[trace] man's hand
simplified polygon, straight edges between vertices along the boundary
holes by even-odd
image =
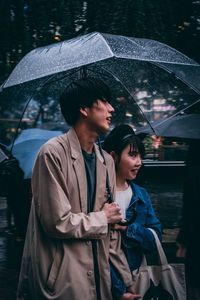
[[[113,203],[108,204],[110,203],[105,203],[102,209],[106,215],[107,219],[109,224],[113,224],[117,223],[122,220],[123,216],[122,215],[121,210],[119,206],[116,202],[111,202]]]
[[[121,296],[120,300],[129,300],[140,299],[141,297],[141,295],[135,294],[134,294],[127,292],[128,293],[124,293],[122,297]]]

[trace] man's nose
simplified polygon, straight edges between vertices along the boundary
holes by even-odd
[[[114,112],[115,110],[113,106],[109,103],[108,104],[108,111],[110,112]]]

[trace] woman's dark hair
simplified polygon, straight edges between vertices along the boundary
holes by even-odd
[[[90,107],[98,100],[105,100],[110,102],[111,98],[111,93],[109,88],[102,80],[95,78],[91,77],[88,77],[75,81],[68,85],[60,97],[60,105],[62,114],[66,121],[70,125],[74,125],[78,121],[80,114],[80,108]]]
[[[129,125],[125,124],[123,124],[116,126],[107,136],[102,144],[102,148],[109,153],[113,151],[120,157],[123,150],[129,145],[130,145],[130,151],[134,150],[138,151],[141,156],[144,157],[145,153],[145,149],[144,145],[140,139],[136,136],[133,130]]]

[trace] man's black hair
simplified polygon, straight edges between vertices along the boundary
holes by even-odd
[[[87,77],[73,82],[69,85],[66,88],[60,97],[60,105],[63,116],[68,124],[73,126],[78,120],[80,116],[80,108],[90,107],[98,100],[105,100],[110,102],[111,98],[111,93],[109,88],[102,80],[95,78],[91,77]]]

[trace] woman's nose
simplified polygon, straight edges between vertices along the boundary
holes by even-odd
[[[138,154],[136,160],[136,165],[141,166],[142,164],[141,156]]]

